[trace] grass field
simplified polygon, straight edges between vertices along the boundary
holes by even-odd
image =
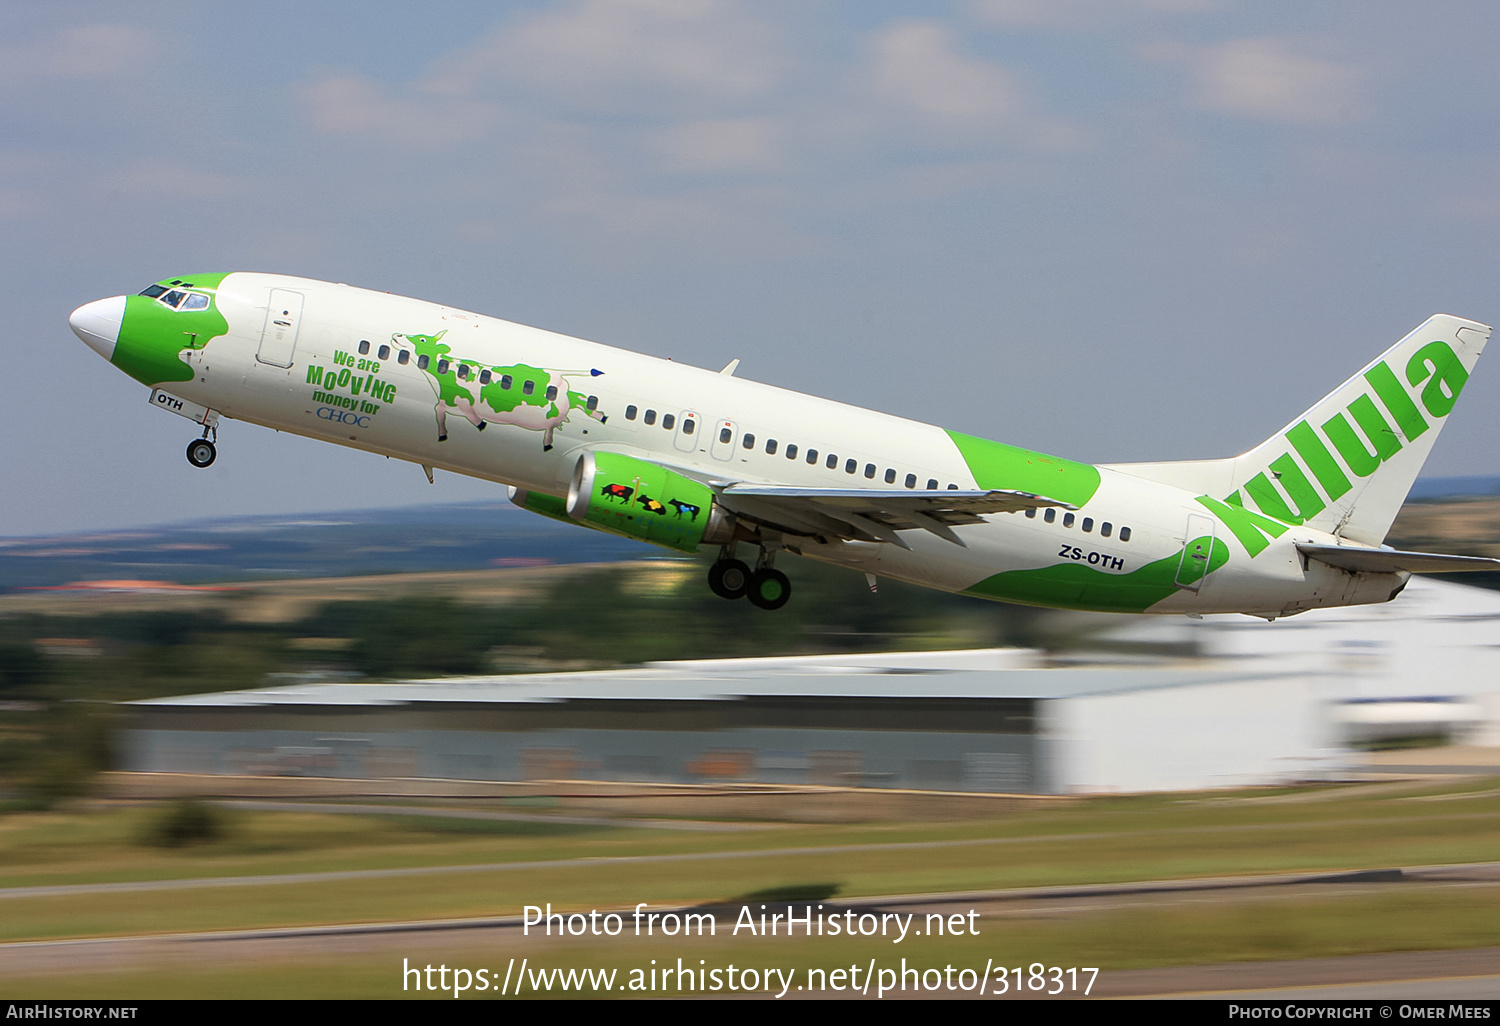
[[[280,927],[517,915],[528,903],[577,910],[694,905],[796,886],[836,887],[838,898],[1287,872],[1348,870],[1491,861],[1500,857],[1500,791],[1493,780],[1096,799],[982,820],[950,823],[775,824],[753,831],[683,832],[607,826],[294,811],[232,812],[226,836],[211,843],[164,851],[143,842],[157,809],[137,806],[0,816],[0,888],[236,877],[250,879],[165,889],[0,896],[0,939],[9,942]],[[204,954],[189,972],[147,960],[125,972],[96,968],[73,973],[62,963],[14,976],[0,946],[0,996],[268,996],[395,996],[401,957],[494,969],[498,959],[532,957],[554,965],[629,968],[691,955],[706,962],[826,967],[918,953],[923,964],[1026,963],[1130,967],[1500,944],[1500,886],[1350,886],[1346,892],[1225,894],[1212,900],[1124,903],[986,914],[979,937],[908,938],[904,949],[878,939],[729,937],[641,940],[505,938],[481,945],[433,934],[365,942],[358,953],[338,944],[226,962]],[[396,875],[281,879],[289,874],[397,871]]]

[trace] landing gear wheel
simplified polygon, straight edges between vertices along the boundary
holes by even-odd
[[[187,446],[186,453],[187,459],[194,467],[205,468],[211,465],[216,457],[216,448],[213,442],[206,439],[196,439]]]
[[[708,584],[713,593],[723,598],[732,600],[745,596],[752,575],[749,566],[737,559],[725,559],[714,563],[708,573]]]
[[[780,609],[790,599],[791,587],[788,577],[779,571],[769,568],[762,568],[751,575],[746,595],[750,602],[757,607],[768,610]]]

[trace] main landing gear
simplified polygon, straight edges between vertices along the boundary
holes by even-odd
[[[761,548],[755,571],[733,556],[733,546],[725,546],[721,551],[720,559],[710,568],[708,576],[709,587],[716,595],[731,600],[746,597],[753,605],[766,610],[779,609],[787,603],[791,594],[791,583],[785,574],[773,568],[774,551]]]
[[[186,457],[191,465],[201,469],[209,466],[216,460],[216,447],[214,441],[209,438],[210,430],[216,435],[216,430],[209,429],[205,429],[204,437],[191,441],[186,450]]]

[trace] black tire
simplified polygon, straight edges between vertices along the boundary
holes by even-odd
[[[713,593],[723,598],[733,600],[745,596],[752,575],[749,566],[738,559],[719,560],[709,569],[708,584]]]
[[[791,585],[786,575],[774,569],[765,568],[755,572],[751,577],[746,596],[752,604],[762,609],[771,610],[779,609],[787,603],[791,594]]]
[[[216,448],[213,442],[206,439],[196,439],[187,446],[186,455],[188,460],[194,467],[205,468],[211,465],[216,459]]]

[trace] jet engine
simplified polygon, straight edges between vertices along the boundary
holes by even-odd
[[[578,459],[563,508],[568,517],[593,527],[690,553],[695,552],[700,544],[722,544],[734,538],[735,521],[716,501],[714,493],[707,485],[652,462],[612,452],[587,452]]]

